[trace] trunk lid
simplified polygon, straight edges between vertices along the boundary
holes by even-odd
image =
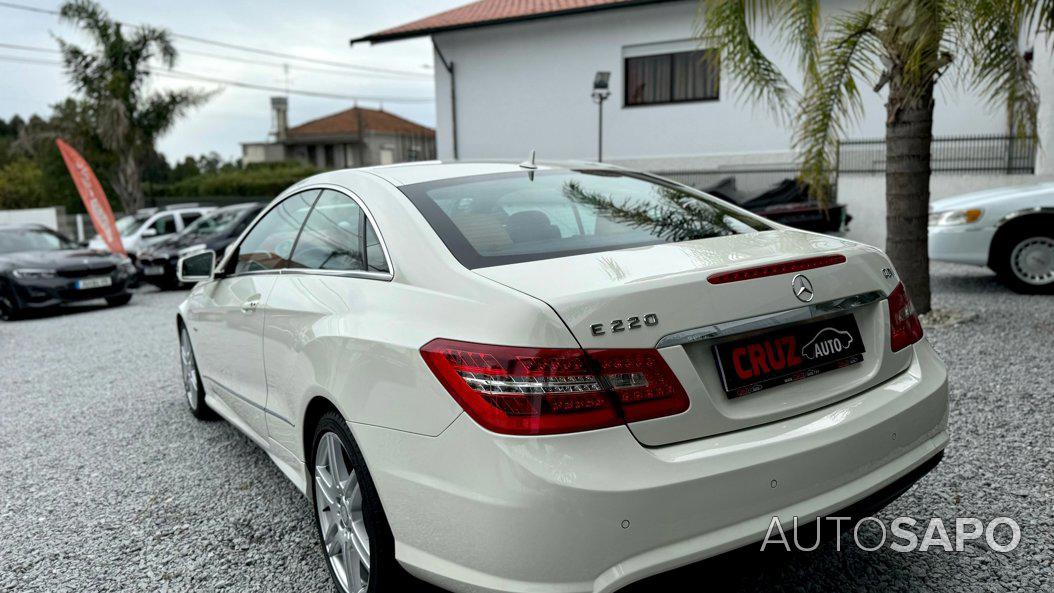
[[[544,301],[554,309],[584,348],[658,348],[690,396],[691,408],[680,415],[630,424],[630,428],[642,445],[659,446],[742,429],[803,413],[851,396],[891,377],[908,366],[910,349],[893,354],[889,348],[888,314],[883,300],[895,287],[898,279],[884,277],[883,269],[891,266],[880,250],[846,240],[792,230],[777,230],[589,254],[476,269],[478,274]],[[730,398],[723,388],[712,350],[713,344],[739,334],[737,322],[752,320],[742,328],[754,331],[760,326],[777,327],[835,314],[823,305],[866,294],[871,295],[850,312],[855,317],[865,349],[862,363],[740,397]],[[800,301],[791,289],[792,273],[721,284],[709,284],[708,277],[715,273],[832,254],[845,255],[846,262],[803,272],[811,281],[816,296],[809,304]],[[719,338],[707,338],[715,325],[725,333]]]

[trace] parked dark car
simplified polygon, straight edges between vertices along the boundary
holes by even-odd
[[[0,225],[0,319],[13,319],[30,309],[39,309],[58,306],[66,303],[102,299],[112,306],[125,305],[131,298],[128,285],[135,277],[135,265],[125,256],[102,251],[82,248],[61,234],[39,225]]]
[[[706,192],[734,203],[761,216],[785,225],[805,230],[826,233],[838,233],[846,231],[852,218],[848,213],[845,205],[834,201],[823,206],[809,197],[808,185],[796,179],[785,179],[763,190],[756,192],[744,192],[737,189],[735,177],[728,177],[709,187],[702,188]]]
[[[252,220],[257,216],[265,205],[260,203],[248,203],[220,208],[197,220],[176,236],[151,246],[139,254],[137,265],[142,280],[163,289],[173,289],[181,286],[176,275],[176,265],[181,254],[204,250],[211,250],[221,254],[228,245],[238,238]]]

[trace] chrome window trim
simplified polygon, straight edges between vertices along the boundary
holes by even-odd
[[[238,249],[246,237],[255,227],[259,221],[285,200],[295,195],[308,191],[328,189],[337,192],[354,201],[360,208],[371,225],[377,237],[389,269],[387,273],[362,270],[322,270],[307,268],[292,268],[272,270],[258,270],[242,272],[228,275],[222,278],[233,278],[248,275],[258,275],[269,274],[318,275],[367,279],[391,282],[394,278],[396,269],[389,252],[383,235],[371,211],[362,199],[349,189],[338,185],[326,183],[317,183],[308,185],[291,187],[265,207],[232,245],[216,269],[222,269],[227,266],[230,255]],[[310,212],[301,225],[301,230],[310,216]]]
[[[772,313],[685,330],[666,335],[657,341],[656,348],[684,345],[710,340],[807,321],[836,314],[849,312],[885,299],[887,295],[881,291],[876,290],[829,301]]]

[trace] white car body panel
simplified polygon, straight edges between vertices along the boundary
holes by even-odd
[[[949,226],[929,226],[929,257],[934,260],[981,266],[987,266],[993,240],[999,228],[1008,221],[1019,217],[1042,212],[1054,213],[1054,183],[1045,183],[1036,185],[995,189],[932,201],[930,211],[941,212],[954,210],[983,209],[982,217],[974,223]]]
[[[611,591],[643,577],[761,540],[772,516],[810,518],[837,511],[877,491],[932,459],[947,443],[947,380],[944,368],[925,339],[896,353],[890,353],[887,296],[898,282],[882,273],[892,265],[880,251],[848,241],[787,229],[467,270],[397,186],[454,177],[524,170],[511,163],[415,164],[326,173],[298,183],[273,202],[308,188],[333,188],[360,202],[381,238],[392,274],[345,274],[292,270],[220,278],[198,284],[180,307],[180,320],[188,325],[210,406],[261,445],[296,486],[306,493],[310,473],[305,461],[305,417],[311,402],[323,397],[344,416],[368,464],[395,538],[397,559],[416,576],[456,591]],[[879,298],[853,310],[868,349],[863,363],[733,401],[724,396],[705,342],[668,345],[659,350],[691,398],[690,410],[675,416],[580,433],[521,437],[494,434],[478,425],[449,394],[423,360],[419,348],[435,338],[499,345],[562,348],[655,348],[665,336],[703,326],[810,307],[793,297],[789,274],[712,287],[705,277],[729,269],[834,253],[846,255],[847,263],[809,271],[819,303],[875,292]],[[617,335],[592,336],[591,324],[651,312],[659,314],[659,325]],[[241,305],[256,298],[260,305],[243,313]]]

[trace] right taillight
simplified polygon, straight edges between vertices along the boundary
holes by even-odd
[[[688,396],[656,349],[618,349],[596,350],[529,348],[489,345],[437,339],[421,348],[423,359],[442,384],[467,413],[482,426],[494,432],[519,435],[567,433],[601,428],[680,413],[689,407]]]
[[[899,283],[888,298],[888,302],[891,325],[891,348],[894,353],[901,350],[921,340],[923,336],[923,330],[917,314],[903,283]]]

